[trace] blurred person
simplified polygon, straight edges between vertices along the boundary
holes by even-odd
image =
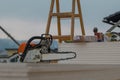
[[[104,37],[102,32],[98,32],[98,28],[96,27],[94,27],[93,31],[95,36],[97,37],[97,42],[103,42],[104,41]]]

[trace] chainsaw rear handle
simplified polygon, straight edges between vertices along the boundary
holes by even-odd
[[[20,61],[23,62],[27,54],[27,53],[31,46],[30,45],[30,44],[33,40],[40,39],[40,40],[45,38],[41,37],[42,36],[35,36],[31,38],[30,38],[26,44],[26,46],[22,55],[21,56]]]
[[[35,36],[29,39],[27,43],[24,51],[22,55],[21,56],[20,61],[23,62],[27,54],[28,50],[32,49],[39,48],[42,46],[43,46],[45,45],[41,45],[43,39],[44,40],[49,40],[50,41],[50,45],[48,45],[49,48],[52,43],[52,36],[48,34],[43,34],[40,36]],[[34,47],[31,47],[31,42],[35,40],[37,40],[37,39],[41,41],[37,44],[36,43]],[[47,37],[46,38],[46,36],[47,36]]]

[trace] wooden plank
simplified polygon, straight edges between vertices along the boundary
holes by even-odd
[[[53,39],[59,39],[64,41],[65,40],[70,40],[70,35],[64,35],[60,36],[53,36]]]
[[[58,32],[58,36],[61,36],[61,18],[57,16],[57,20]],[[60,9],[59,0],[56,0],[56,9],[57,13],[60,13]],[[60,44],[62,42],[60,38],[59,40]]]
[[[81,31],[82,31],[82,35],[86,35],[85,32],[83,19],[81,6],[80,1],[81,0],[77,0],[78,10],[78,11],[80,15],[79,17],[80,21]]]
[[[52,21],[52,16],[51,15],[53,12],[54,4],[55,0],[51,0],[51,4],[49,14],[47,23],[46,30],[46,34],[49,34],[51,21]]]
[[[51,15],[55,17],[56,16],[62,18],[71,18],[72,16],[72,12],[64,12],[62,13],[52,13]],[[75,18],[80,17],[80,14],[74,14],[74,16]]]
[[[95,42],[93,43],[67,43],[59,44],[59,51],[73,51],[77,52],[77,58],[72,60],[62,61],[61,61],[57,64],[48,64],[30,63],[11,63],[5,64],[1,63],[0,66],[0,79],[3,80],[24,80],[79,80],[77,79],[84,80],[120,80],[120,47],[119,42],[103,42],[97,43],[99,42]]]
[[[0,68],[1,72],[0,70],[1,75],[0,76],[0,80],[22,80],[20,79],[25,80],[79,80],[77,79],[84,80],[119,80],[120,78],[120,64],[114,64],[116,65],[110,64],[98,64],[100,65],[96,64],[41,64],[37,63],[21,64],[15,64],[11,63],[9,64],[5,64],[1,63],[0,66]],[[13,73],[16,74],[20,73],[22,74],[17,75],[13,75]],[[20,76],[23,75],[23,74],[28,74],[24,76]],[[24,72],[23,69],[26,69]],[[7,74],[6,76],[3,74]],[[22,70],[22,73],[21,72],[20,70]]]
[[[72,0],[72,9],[71,22],[71,39],[72,41],[74,37],[74,33],[76,31],[74,30],[75,20],[74,13],[75,15],[75,4],[76,0]]]
[[[60,79],[65,80],[79,80],[77,79],[86,80],[119,80],[120,78],[120,65],[118,64],[114,65],[108,64],[110,65],[104,64],[105,65],[101,64],[97,65],[93,64],[39,64],[33,63],[25,64],[27,63],[23,64],[16,64],[12,63],[6,64],[1,63],[0,66],[0,80],[22,80],[20,79],[25,80],[62,80]],[[17,75],[18,73],[22,73],[18,75]],[[22,74],[26,74],[25,76]]]
[[[59,49],[61,51],[73,51],[77,53],[77,58],[72,60],[65,61],[61,61],[58,63],[62,63],[69,64],[67,63],[74,64],[120,64],[120,49],[119,49],[120,47],[119,42],[99,42],[101,43],[96,42],[93,42],[89,43],[74,43],[60,44]]]
[[[27,71],[28,73],[27,65],[26,64],[12,63],[0,63],[0,80],[29,80],[28,78],[28,74]]]
[[[97,65],[91,64],[93,65],[87,64],[73,64],[75,65],[71,64],[28,64],[28,65],[30,68],[28,75],[29,75],[29,79],[31,80],[35,79],[33,80],[79,80],[77,79],[84,80],[116,80],[120,79],[120,65]]]

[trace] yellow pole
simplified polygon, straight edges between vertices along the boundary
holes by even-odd
[[[85,35],[85,31],[84,26],[82,14],[81,5],[80,0],[77,0],[78,8],[78,10],[80,15],[79,19],[80,17],[80,24],[81,22],[80,26],[81,24],[82,35]]]
[[[74,30],[75,18],[75,4],[76,0],[72,0],[72,10],[71,23],[71,40],[73,40],[74,34]]]
[[[61,36],[61,20],[59,16],[57,16],[57,20],[58,32],[58,36]],[[60,12],[60,7],[59,0],[56,0],[56,11],[58,15]],[[62,42],[59,38],[59,42],[61,43]]]
[[[48,19],[46,31],[46,34],[49,34],[51,21],[52,20],[52,16],[54,5],[55,0],[52,0],[51,3],[49,14]]]

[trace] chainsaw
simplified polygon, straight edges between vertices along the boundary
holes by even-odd
[[[40,36],[35,36],[29,39],[24,50],[24,52],[20,55],[19,60],[21,62],[29,63],[30,61],[30,63],[39,62],[52,61],[56,61],[65,60],[72,59],[76,58],[76,53],[74,52],[69,51],[63,52],[55,51],[51,51],[50,47],[52,44],[53,40],[52,35],[48,34],[43,34]],[[37,43],[33,46],[31,46],[31,43],[34,43],[32,42]]]

